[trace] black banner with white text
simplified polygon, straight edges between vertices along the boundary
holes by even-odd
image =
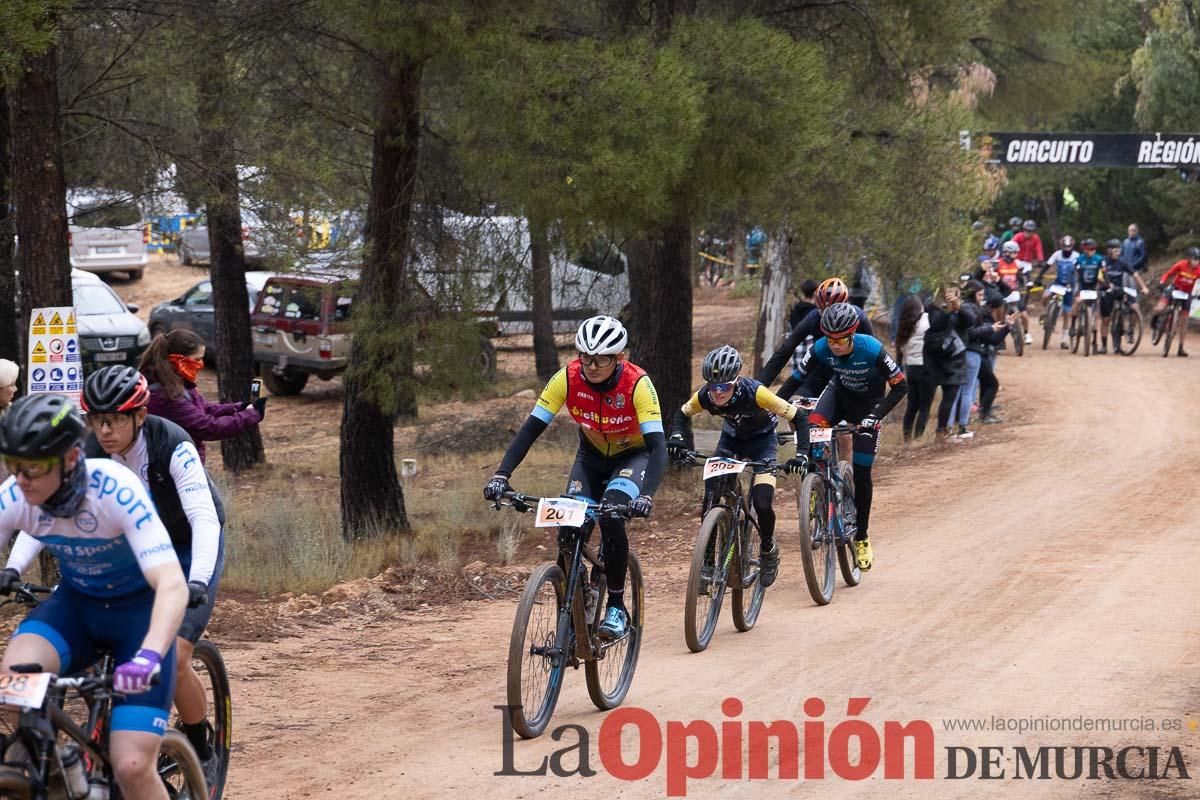
[[[1158,133],[1079,133],[995,132],[987,134],[975,134],[975,145],[981,148],[988,164],[1011,166],[1136,167],[1141,168],[1194,168],[1200,166],[1200,134]],[[964,139],[964,146],[970,141],[968,134]]]

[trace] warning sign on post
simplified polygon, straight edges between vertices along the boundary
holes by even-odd
[[[79,362],[80,347],[76,330],[74,309],[70,307],[35,308],[30,316],[28,393],[50,392],[64,394],[78,405],[83,383],[83,372]]]

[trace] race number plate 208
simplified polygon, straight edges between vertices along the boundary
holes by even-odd
[[[40,707],[44,700],[53,675],[49,673],[25,673],[21,674],[0,674],[0,704],[25,708],[35,708]]]
[[[588,502],[569,498],[542,498],[538,503],[535,527],[556,527],[560,526],[579,527],[585,523],[588,506]]]
[[[719,476],[737,474],[743,471],[747,467],[745,463],[731,459],[721,458],[710,458],[705,461],[703,476],[704,481]]]

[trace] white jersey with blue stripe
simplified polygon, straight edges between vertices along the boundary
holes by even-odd
[[[86,493],[77,512],[69,518],[55,517],[27,503],[13,476],[0,485],[0,547],[6,545],[17,531],[24,531],[56,555],[66,584],[83,593],[102,598],[123,596],[149,587],[143,574],[151,568],[178,560],[167,531],[139,477],[129,469],[106,459],[91,459],[84,462],[87,478]]]

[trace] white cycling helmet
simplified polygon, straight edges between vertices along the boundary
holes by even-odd
[[[601,315],[586,319],[578,329],[575,341],[577,351],[589,355],[608,355],[621,353],[626,348],[628,337],[626,329],[617,318]]]
[[[1001,250],[1005,253],[1012,253],[1014,254],[1019,253],[1020,248],[1018,244],[1010,240],[1004,243]]]

